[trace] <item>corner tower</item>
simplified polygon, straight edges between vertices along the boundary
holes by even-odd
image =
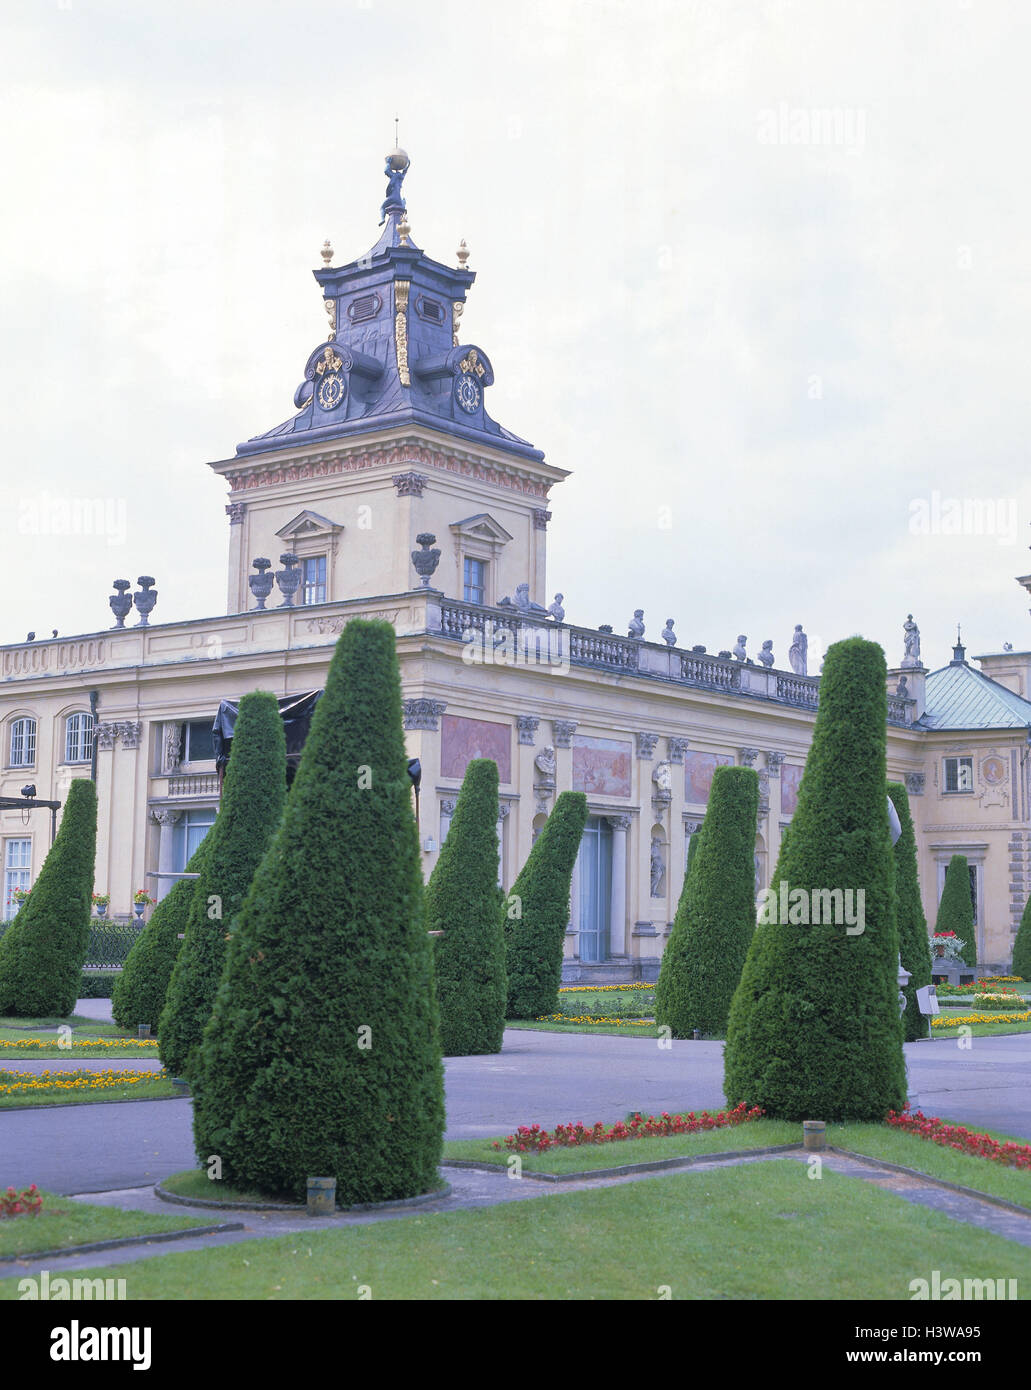
[[[433,260],[413,242],[402,187],[411,161],[399,148],[386,157],[387,194],[381,209],[382,234],[369,252],[338,268],[327,241],[314,276],[322,290],[330,331],[306,359],[291,418],[237,446],[235,457],[208,465],[230,484],[229,613],[252,607],[247,581],[254,558],[297,554],[303,576],[295,602],[315,603],[409,591],[416,583],[410,557],[418,533],[434,533],[442,556],[432,584],[448,596],[491,604],[528,582],[533,601],[544,602],[549,489],[569,474],[545,463],[542,452],[498,424],[487,412],[487,394],[494,378],[489,356],[479,345],[461,340],[460,318],[475,273],[464,267],[469,254],[462,242],[455,269]]]

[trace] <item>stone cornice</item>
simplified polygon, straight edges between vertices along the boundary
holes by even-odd
[[[498,452],[469,450],[454,446],[454,441],[407,435],[347,443],[337,440],[322,450],[285,450],[276,454],[239,457],[207,465],[230,483],[232,503],[258,488],[349,473],[379,470],[391,473],[425,470],[459,475],[498,486],[546,501],[550,486],[568,476],[568,471],[537,463],[528,465]]]

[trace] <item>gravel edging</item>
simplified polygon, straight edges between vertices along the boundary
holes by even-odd
[[[46,1258],[54,1258],[110,1250],[150,1242],[160,1243],[198,1236],[246,1229],[243,1222],[232,1222],[215,1225],[200,1226],[178,1231],[114,1238],[56,1249],[9,1254],[0,1254],[0,1263],[17,1262],[30,1262]]]
[[[525,1170],[521,1171],[521,1179],[555,1183],[625,1176],[652,1171],[660,1171],[696,1165],[703,1162],[738,1159],[753,1156],[765,1156],[791,1152],[802,1149],[800,1142],[783,1145],[680,1157],[559,1174]],[[490,1163],[484,1160],[442,1160],[442,1167],[468,1168],[491,1172],[505,1172],[506,1163]]]
[[[924,1180],[931,1185],[943,1188],[971,1198],[977,1199],[1024,1216],[1031,1217],[1031,1208],[984,1192],[980,1190],[935,1177],[923,1171],[835,1146],[829,1144],[824,1152],[831,1152],[890,1171]]]
[[[171,1192],[158,1181],[153,1189],[156,1196],[167,1202],[188,1207],[197,1207],[231,1211],[236,1210],[261,1212],[266,1211],[290,1212],[296,1214],[307,1214],[307,1204],[244,1203],[222,1202],[209,1199],[190,1199]],[[442,1187],[431,1192],[413,1197],[373,1203],[364,1203],[336,1208],[336,1214],[344,1215],[355,1212],[376,1211],[425,1204],[451,1195],[452,1189],[450,1183],[445,1182]]]

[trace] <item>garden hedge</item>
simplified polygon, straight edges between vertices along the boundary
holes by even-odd
[[[69,787],[59,830],[27,899],[0,941],[0,1014],[29,1017],[64,1017],[74,1012],[89,940],[97,829],[97,800],[95,784],[88,778],[75,778]]]
[[[112,990],[112,1016],[119,1027],[134,1034],[140,1025],[147,1024],[156,1037],[175,962],[181,949],[197,880],[183,879],[176,882],[156,906],[131,950]],[[187,864],[184,871],[192,874],[200,872],[208,841],[205,836]]]
[[[931,955],[926,920],[923,909],[918,876],[916,843],[907,790],[902,783],[889,782],[886,788],[899,817],[902,832],[894,847],[896,878],[897,923],[902,966],[912,974],[905,991],[907,1006],[902,1018],[905,1040],[910,1042],[927,1036],[927,1020],[919,1011],[916,991],[931,983]]]
[[[731,1008],[725,1052],[725,1093],[729,1104],[761,1105],[772,1118],[880,1121],[890,1108],[901,1110],[907,1095],[897,991],[898,932],[896,922],[895,871],[885,793],[886,665],[880,646],[856,637],[831,646],[824,662],[816,724],[789,836],[782,847],[772,889],[778,903],[771,913],[760,904],[757,928]],[[814,923],[817,903],[822,919],[826,900],[815,897],[836,890],[864,891],[862,920]],[[851,917],[860,919],[859,900],[853,895]]]
[[[655,995],[656,1024],[669,1026],[675,1038],[691,1038],[694,1028],[708,1034],[722,1034],[755,928],[755,843],[758,807],[758,775],[753,768],[728,766],[715,769],[704,822],[690,844],[698,843],[693,864],[689,861],[672,931],[663,955]]]
[[[339,1205],[407,1198],[437,1187],[444,1123],[443,1079],[430,943],[424,924],[420,853],[403,732],[400,679],[393,627],[383,621],[351,620],[338,641],[277,835],[266,853],[235,922],[223,974],[191,1082],[197,1157],[220,1156],[225,1181],[303,1202],[308,1176],[335,1177]]]
[[[935,933],[953,931],[964,943],[959,956],[969,967],[976,968],[977,960],[977,948],[973,904],[971,893],[968,861],[963,854],[953,854],[950,859],[946,872],[942,895],[938,908]]]
[[[510,892],[503,909],[508,987],[507,1017],[514,1019],[532,1019],[557,1012],[564,938],[569,919],[571,878],[587,819],[587,795],[579,792],[562,792],[559,797]]]
[[[259,691],[246,694],[240,702],[218,814],[205,840],[208,847],[190,903],[182,948],[175,961],[158,1031],[161,1059],[171,1074],[190,1076],[192,1054],[199,1045],[212,1008],[224,964],[227,936],[266,849],[279,826],[286,797],[286,746],[284,729],[275,695]]]
[[[498,885],[498,770],[495,761],[475,758],[468,765],[447,836],[426,889],[425,920],[427,931],[441,930],[444,934],[434,938],[434,969],[439,1010],[441,1047],[445,1056],[490,1054],[500,1052],[503,1040],[507,992],[504,933],[500,909],[503,896]]]
[[[1011,973],[1027,981],[1031,981],[1031,896],[1025,905],[1014,943]]]

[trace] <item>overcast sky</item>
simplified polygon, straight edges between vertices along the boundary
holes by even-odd
[[[1031,570],[1028,390],[1031,253],[1027,151],[1031,10],[1019,0],[803,0],[771,3],[695,0],[480,0],[322,0],[316,5],[170,0],[5,0],[0,38],[3,216],[0,222],[0,378],[4,422],[0,533],[4,562],[0,642],[107,628],[112,578],[154,574],[160,594],[154,622],[225,611],[226,488],[204,465],[293,414],[292,394],[326,323],[312,269],[327,235],[341,264],[374,244],[395,112],[413,164],[404,186],[415,242],[446,263],[465,236],[477,276],[463,319],[463,338],[480,343],[496,368],[488,411],[573,475],[553,491],[548,591],[562,590],[569,621],[622,629],[640,606],[652,640],[672,615],[680,644],[727,648],[744,632],[752,654],[768,636],[783,667],[794,623],[804,623],[816,661],[826,644],[857,632],[881,642],[896,666],[907,612],[916,615],[928,666],[948,661],[958,619],[971,653],[1031,645],[1027,597],[1013,579]],[[57,534],[74,499],[104,501],[102,534]]]

